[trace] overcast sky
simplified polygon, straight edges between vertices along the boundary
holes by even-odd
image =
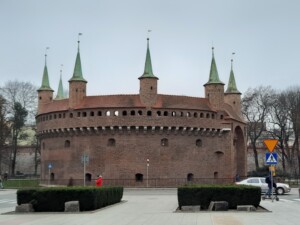
[[[154,74],[159,78],[157,91],[161,94],[182,95],[204,97],[203,85],[208,81],[211,59],[211,46],[215,46],[215,57],[220,78],[225,84],[226,91],[230,70],[230,60],[234,51],[234,73],[239,91],[244,92],[250,87],[256,87],[260,85],[270,85],[276,89],[285,89],[291,86],[300,84],[300,1],[294,0],[206,0],[147,0],[48,0],[0,0],[0,87],[10,80],[28,81],[39,87],[41,83],[44,64],[45,47],[51,47],[48,51],[48,67],[50,86],[57,92],[61,64],[63,64],[63,86],[68,89],[68,81],[72,76],[76,57],[78,33],[82,33],[80,47],[83,75],[87,82],[87,95],[128,94],[136,94],[140,91],[138,77],[143,74],[146,52],[147,30],[151,30],[150,35],[150,49]]]

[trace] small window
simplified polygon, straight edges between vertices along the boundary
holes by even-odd
[[[166,111],[164,111],[164,116],[168,116],[168,112]]]
[[[84,111],[82,114],[83,117],[86,117],[87,115],[86,111],[85,113]]]
[[[213,115],[212,113],[212,119],[216,118],[215,117],[214,113]]]
[[[64,112],[63,114],[63,118],[67,117],[66,116]]]
[[[223,119],[225,117],[222,115],[221,114],[220,119]]]
[[[171,114],[172,117],[175,117],[176,116],[176,112],[174,110]]]
[[[119,116],[119,111],[115,111],[114,114],[114,116]]]
[[[187,117],[191,117],[191,113],[189,112],[187,112],[186,115]]]
[[[123,116],[127,116],[127,111],[123,111],[122,114]]]
[[[151,85],[150,89],[153,90],[153,87]]]
[[[194,174],[193,173],[189,173],[188,175],[187,173],[187,181],[189,181],[190,182],[194,180]]]
[[[94,112],[92,110],[90,113],[91,118],[92,117],[94,116]]]
[[[81,113],[79,112],[77,112],[77,117],[80,117],[81,115]]]
[[[52,115],[50,115],[49,118],[49,120],[52,120]]]
[[[203,118],[204,116],[204,114],[202,113],[200,113],[200,118]]]
[[[115,146],[116,144],[116,143],[115,139],[112,138],[108,140],[108,144],[106,145],[111,146]]]
[[[62,115],[60,114],[57,116],[60,118],[62,118]]]
[[[161,111],[157,111],[157,116],[161,116]]]
[[[195,112],[194,115],[195,119],[196,118],[198,117],[198,113]]]
[[[110,116],[110,111],[106,111],[106,116]]]
[[[54,113],[54,119],[58,118],[57,117],[56,113],[55,115]]]
[[[53,173],[51,173],[50,178],[50,179],[52,182],[55,178],[55,174]]]
[[[218,177],[218,172],[214,172],[214,178],[217,179]]]
[[[91,182],[92,178],[92,175],[90,173],[86,173],[85,175],[85,179],[87,182]]]
[[[152,111],[147,111],[147,116],[152,116]]]
[[[102,116],[102,112],[100,111],[98,111],[97,115],[100,116]]]
[[[202,147],[202,140],[201,139],[197,139],[196,142],[196,146],[198,147]]]
[[[180,112],[180,117],[183,117],[184,115],[184,113],[182,112]]]
[[[206,115],[206,118],[210,118],[210,114],[208,112]]]
[[[70,113],[69,116],[71,118],[73,118],[73,113]]]
[[[138,111],[138,115],[142,116],[140,115],[142,115],[142,111],[140,110]]]
[[[43,150],[45,150],[45,142],[43,142],[42,147]]]
[[[65,143],[64,147],[65,145],[65,148],[69,148],[70,146],[70,140],[66,140]]]
[[[39,97],[40,100],[42,100],[42,97]]]
[[[135,115],[135,111],[133,109],[130,114],[132,115],[130,116],[134,116]]]
[[[136,175],[135,173],[135,178],[136,182],[142,182],[143,180],[143,174],[137,173]]]
[[[161,139],[161,146],[165,146],[164,147],[168,146],[168,139],[164,138],[165,139]]]

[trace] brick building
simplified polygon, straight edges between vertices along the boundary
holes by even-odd
[[[231,181],[237,173],[241,176],[246,176],[247,157],[245,131],[245,124],[241,116],[241,93],[237,90],[232,65],[226,93],[224,89],[224,83],[220,81],[213,51],[208,83],[204,84],[205,90],[205,98],[194,97],[157,94],[158,78],[153,74],[149,46],[148,38],[144,74],[139,77],[140,87],[139,94],[131,95],[86,96],[87,82],[82,75],[79,45],[73,75],[69,82],[69,97],[64,99],[61,82],[55,99],[53,99],[53,91],[50,87],[46,62],[44,69],[42,84],[38,91],[38,102],[37,129],[41,146],[41,178],[66,183],[69,178],[78,179],[83,178],[83,166],[80,160],[84,154],[88,155],[89,161],[86,166],[85,175],[87,180],[94,180],[97,174],[102,174],[106,184],[122,184],[128,186],[145,185],[146,179],[150,186],[171,186],[190,181],[214,182],[219,181]],[[48,168],[49,164],[54,165],[49,172]]]

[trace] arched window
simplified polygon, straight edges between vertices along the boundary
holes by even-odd
[[[168,146],[168,139],[164,138],[162,139],[161,140],[161,146],[165,146],[164,147]]]
[[[208,112],[206,115],[206,118],[210,118],[210,114]]]
[[[186,114],[187,117],[190,117],[191,115],[190,111],[189,113],[188,111]]]
[[[116,143],[115,139],[111,138],[108,140],[108,144],[106,145],[111,146],[115,146],[116,144]]]
[[[70,146],[70,140],[66,140],[65,143],[64,147],[65,145],[65,148],[69,148]]]
[[[143,180],[143,174],[137,173],[136,175],[135,173],[135,178],[136,182],[142,182]]]
[[[115,111],[114,114],[114,116],[119,116],[119,111]]]
[[[196,146],[198,147],[202,147],[202,140],[201,139],[197,139],[196,142]]]
[[[218,172],[214,172],[214,178],[217,179],[218,177]]]
[[[123,116],[127,116],[127,111],[123,111],[122,114]]]
[[[194,174],[192,173],[188,173],[187,176],[187,181],[193,181],[194,177]]]
[[[142,115],[142,111],[140,110],[138,111],[138,115],[142,116],[140,115]]]
[[[168,116],[168,112],[166,111],[164,111],[164,116]]]
[[[100,111],[98,111],[98,116],[102,116],[102,112]]]
[[[73,113],[70,113],[69,116],[71,118],[73,118]]]
[[[94,112],[92,110],[90,113],[91,118],[92,117],[94,116]]]
[[[152,111],[147,111],[147,116],[152,116]]]
[[[110,111],[106,111],[106,116],[110,116],[110,114],[111,116]]]
[[[89,182],[92,180],[92,175],[90,173],[86,173],[85,176],[85,180]]]
[[[161,111],[157,111],[157,116],[161,116]]]
[[[80,117],[81,115],[81,113],[79,112],[77,112],[77,117]]]
[[[52,173],[50,175],[50,179],[52,182],[55,178],[55,175],[56,174]]]
[[[198,117],[198,113],[195,112],[194,115],[195,119],[196,118]]]
[[[176,116],[176,112],[174,111],[171,113],[172,117],[175,117]]]
[[[204,116],[204,114],[202,113],[200,113],[200,118],[203,118]]]
[[[130,116],[134,116],[135,115],[135,111],[133,109],[130,114],[132,115]]]
[[[214,113],[213,115],[212,113],[212,119],[216,118],[215,117]]]
[[[81,113],[84,115],[81,116],[86,117],[87,115],[87,113],[85,112]]]

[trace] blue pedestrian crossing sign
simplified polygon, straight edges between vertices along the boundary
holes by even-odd
[[[277,153],[266,153],[266,164],[271,165],[276,165],[278,161],[278,159],[277,161],[278,157]]]

